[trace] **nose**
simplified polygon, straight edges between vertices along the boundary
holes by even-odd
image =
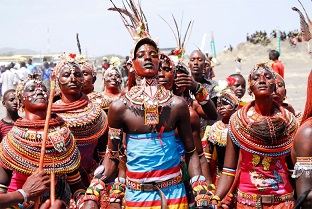
[[[150,53],[145,53],[144,55],[144,59],[147,60],[151,60],[151,58],[152,58]]]

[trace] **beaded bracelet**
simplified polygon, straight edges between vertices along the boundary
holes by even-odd
[[[185,153],[190,154],[196,151],[196,146],[193,150],[189,151],[185,151]]]
[[[211,198],[211,202],[213,205],[217,205],[219,208],[221,205],[221,198],[219,196],[215,195]]]
[[[21,194],[22,195],[25,203],[28,201],[27,198],[27,196],[24,190],[23,189],[22,189],[15,190]]]
[[[195,96],[196,99],[200,105],[204,105],[208,102],[209,98],[209,94],[207,90],[200,84],[200,86],[198,90],[196,91]]]
[[[103,193],[105,189],[105,183],[101,180],[96,178],[92,180],[89,187],[87,188],[86,193],[88,195],[94,195],[98,197],[100,197]]]
[[[8,187],[2,184],[0,184],[0,193],[5,194],[7,193]]]
[[[119,140],[123,139],[122,138],[123,129],[121,128],[122,129],[118,129],[110,127],[109,128],[108,132],[109,138],[113,140],[114,139]]]
[[[229,176],[234,177],[236,173],[236,170],[234,169],[224,167],[222,171],[222,174]]]
[[[115,183],[113,184],[111,189],[109,193],[110,201],[112,203],[121,203],[121,201],[124,197],[126,188],[125,181],[125,179],[123,178],[116,178],[115,181]]]
[[[205,157],[208,163],[210,163],[210,161],[212,158],[212,154],[207,152],[204,152]]]

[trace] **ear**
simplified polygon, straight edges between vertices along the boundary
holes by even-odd
[[[3,99],[2,103],[4,107],[5,105],[5,101]]]

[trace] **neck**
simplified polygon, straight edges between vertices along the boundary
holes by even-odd
[[[201,82],[203,75],[201,74],[192,74],[192,75],[196,82]]]
[[[92,87],[88,89],[83,89],[82,92],[87,95],[88,94],[94,91],[94,87],[92,84]]]
[[[274,111],[273,100],[272,96],[268,97],[264,97],[258,98],[255,99],[255,106],[254,108],[257,113],[263,116],[268,116],[272,115]]]
[[[45,120],[46,118],[46,113],[45,111],[41,111],[35,112],[34,113],[26,111],[25,114],[25,118],[30,121]]]
[[[145,77],[143,77],[136,75],[136,85],[139,86],[158,86],[159,84],[159,80],[157,76],[151,78]]]
[[[106,87],[105,90],[106,95],[107,94],[116,95],[120,93],[119,87]]]
[[[229,122],[229,118],[222,118],[222,122],[225,124],[228,124]]]
[[[19,116],[17,111],[7,111],[6,117],[3,119],[8,122],[13,121],[14,122],[19,118],[21,117]]]
[[[62,94],[62,101],[65,103],[69,103],[74,102],[78,100],[82,97],[82,93],[77,93],[79,94]]]

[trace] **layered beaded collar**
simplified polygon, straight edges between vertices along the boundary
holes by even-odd
[[[144,113],[144,117],[145,125],[154,126],[159,123],[159,117],[161,110],[164,106],[171,105],[172,99],[172,95],[171,91],[165,89],[163,86],[159,85],[158,79],[157,77],[151,78],[145,78],[137,76],[136,79],[136,86],[132,87],[131,90],[126,93],[124,98],[124,102],[131,110],[137,114]]]

